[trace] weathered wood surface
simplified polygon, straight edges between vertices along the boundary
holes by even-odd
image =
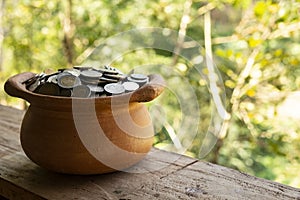
[[[138,173],[120,172],[102,175],[86,176],[65,175],[50,172],[39,167],[30,161],[24,154],[21,149],[19,139],[19,133],[20,125],[24,112],[4,106],[0,106],[0,196],[10,199],[110,199],[121,199],[125,200],[138,199],[300,199],[300,190],[274,182],[254,177],[231,169],[171,153],[155,149],[154,148],[145,160],[133,168],[146,171],[148,172]]]

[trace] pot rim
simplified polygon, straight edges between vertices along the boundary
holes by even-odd
[[[38,102],[45,104],[50,103],[48,104],[53,104],[53,103],[57,104],[61,103],[64,104],[69,103],[74,100],[79,101],[89,102],[94,102],[97,104],[111,104],[112,101],[122,104],[124,103],[143,102],[148,102],[154,99],[160,95],[163,91],[165,87],[165,82],[161,75],[157,74],[153,74],[149,75],[149,82],[138,89],[134,91],[118,95],[102,97],[83,98],[79,97],[69,97],[57,96],[45,95],[32,92],[26,89],[24,82],[30,78],[34,77],[37,74],[30,72],[22,72],[24,73],[17,74],[9,78],[6,82],[4,86],[6,93],[14,97],[18,97],[23,99],[27,101],[32,104],[36,104]]]

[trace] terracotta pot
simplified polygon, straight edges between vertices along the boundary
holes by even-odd
[[[149,83],[132,93],[108,97],[94,98],[79,98],[61,97],[37,94],[27,90],[22,82],[36,75],[30,72],[26,72],[14,76],[7,80],[5,84],[5,90],[10,96],[19,97],[28,101],[30,105],[24,117],[21,128],[21,144],[23,149],[26,154],[33,162],[47,169],[58,172],[74,174],[100,174],[125,169],[133,165],[142,159],[152,147],[154,133],[151,119],[146,107],[142,102],[150,101],[157,97],[164,90],[164,82],[161,76],[157,75],[149,75]]]

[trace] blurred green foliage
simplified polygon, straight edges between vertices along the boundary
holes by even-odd
[[[200,44],[204,44],[204,14],[209,13],[212,20],[212,49],[215,62],[222,76],[226,91],[227,100],[226,104],[230,117],[227,121],[226,135],[219,137],[215,149],[204,159],[258,176],[300,188],[300,176],[298,172],[300,168],[300,128],[299,124],[300,116],[297,112],[300,99],[297,95],[300,85],[300,2],[295,0],[282,1],[278,0],[257,1],[251,0],[211,0],[206,2],[198,0],[189,1],[177,0],[128,1],[124,0],[99,1],[89,0],[50,0],[1,0],[0,45],[1,49],[0,70],[0,78],[1,90],[6,79],[11,75],[25,71],[41,72],[49,68],[54,69],[81,64],[90,52],[105,39],[118,33],[141,27],[159,27],[186,31],[187,35],[195,40]],[[163,51],[148,49],[131,52],[114,61],[113,65],[127,72],[134,66],[150,65],[154,67],[163,64],[173,67],[176,73],[169,82],[173,84],[169,87],[176,87],[178,77],[187,77],[198,98],[201,118],[198,135],[184,135],[179,137],[182,144],[188,144],[186,155],[197,157],[201,143],[211,120],[211,98],[205,79],[197,74],[192,64],[179,57],[173,65],[174,55]],[[165,120],[163,124],[161,118],[154,119],[156,134],[155,146],[175,151],[170,134],[170,127],[179,135],[182,118],[178,101],[172,92],[166,92],[160,99],[164,112],[158,114]],[[10,105],[22,104],[21,100],[9,97],[2,91],[0,95],[1,104]],[[160,111],[159,107],[152,112]],[[164,69],[156,67],[158,71]],[[181,26],[186,22],[186,27]]]

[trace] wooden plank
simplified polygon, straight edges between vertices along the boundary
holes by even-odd
[[[181,164],[173,164],[164,168],[159,171],[153,171],[145,173],[129,173],[121,172],[104,175],[90,176],[79,176],[65,175],[54,173],[44,170],[37,166],[27,159],[23,153],[16,153],[3,157],[1,161],[2,165],[0,167],[1,177],[7,181],[48,199],[60,199],[89,198],[93,199],[103,197],[104,199],[109,198],[106,196],[113,196],[120,199],[122,195],[139,190],[139,188],[146,184],[160,180],[160,178],[172,173],[182,168]],[[157,160],[154,167],[159,166],[163,164],[162,160]],[[187,163],[191,161],[193,162],[193,159],[186,158]],[[144,168],[142,162],[140,168]],[[159,151],[160,156],[164,154]],[[158,151],[154,149],[153,152]]]
[[[300,199],[300,190],[274,182],[258,178],[230,169],[173,153],[163,151],[153,148],[148,156],[141,162],[137,165],[131,168],[126,172],[118,172],[104,175],[84,176],[67,175],[50,172],[41,168],[30,161],[25,155],[21,149],[19,141],[19,130],[22,117],[24,112],[11,108],[0,106],[0,195],[10,199],[124,199]]]
[[[0,104],[0,145],[1,149],[0,152],[0,157],[4,155],[4,151],[10,151],[10,149],[14,150],[21,151],[21,148],[19,140],[19,134],[21,123],[21,121],[24,115],[24,111],[18,110],[10,107],[2,106]]]
[[[0,199],[1,200],[5,198],[1,198],[2,197],[4,196],[10,199],[26,200],[31,199],[39,200],[43,200],[46,199],[39,196],[38,195],[26,190],[11,183],[2,179],[0,179],[0,195],[1,193]]]

